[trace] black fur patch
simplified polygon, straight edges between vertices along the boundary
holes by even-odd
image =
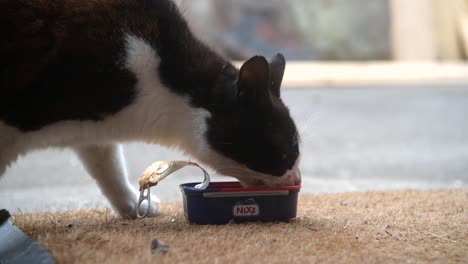
[[[0,118],[8,124],[24,131],[35,130],[52,123],[64,120],[100,120],[109,115],[117,112],[133,101],[135,94],[133,87],[136,78],[118,63],[124,53],[124,46],[122,30],[126,27],[117,15],[125,13],[123,4],[100,6],[72,6],[66,1],[42,1],[10,0],[1,2],[0,41]]]

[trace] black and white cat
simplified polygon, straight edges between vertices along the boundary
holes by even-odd
[[[117,142],[142,141],[178,148],[221,174],[236,177],[246,186],[265,185],[290,185],[300,183],[298,133],[291,117],[280,96],[280,87],[285,66],[285,59],[279,54],[269,61],[258,55],[245,62],[239,70],[194,37],[176,5],[168,0],[0,0],[0,175],[21,155],[35,149],[51,147],[72,147],[115,209],[122,216],[135,217],[138,195],[127,179],[124,157]],[[158,207],[152,203],[149,215],[157,215]]]

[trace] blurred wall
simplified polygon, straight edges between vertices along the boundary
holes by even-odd
[[[303,35],[305,40],[312,48],[320,54],[320,59],[333,60],[373,60],[388,59],[390,55],[389,40],[389,9],[387,0],[295,0],[293,6]]]
[[[254,0],[174,0],[181,3],[181,7],[197,36],[206,42],[217,51],[232,59],[243,60],[255,54],[269,56],[281,51],[287,59],[316,60],[384,60],[388,59],[403,60],[457,60],[466,59],[468,52],[468,0]]]
[[[283,52],[290,59],[358,60],[375,59],[385,59],[389,58],[388,7],[387,0],[269,0],[235,0],[179,0],[185,13],[188,18],[193,29],[199,37],[229,57],[236,59],[244,59],[254,54],[263,54],[269,56],[279,51]]]
[[[468,13],[467,8],[468,4],[468,0],[391,0],[392,31],[391,36],[393,58],[397,60],[424,60],[428,61],[441,60],[458,60],[467,58],[468,32]]]

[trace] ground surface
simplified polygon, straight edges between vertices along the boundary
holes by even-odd
[[[120,220],[113,218],[109,210],[99,209],[57,213],[52,212],[16,215],[13,220],[17,226],[41,242],[60,263],[315,263],[468,263],[468,188],[452,190],[417,190],[305,195],[300,196],[297,218],[289,223],[255,223],[220,225],[203,225],[189,224],[183,215],[181,202],[163,203],[163,216],[138,220]],[[167,253],[151,252],[151,241],[156,238],[167,244]]]
[[[468,187],[468,84],[434,85],[425,85],[317,87],[313,89],[300,89],[288,88],[283,91],[284,100],[289,106],[298,125],[302,130],[302,163],[303,187],[301,193],[332,192],[367,190],[419,188],[417,189]],[[0,208],[7,208],[13,213],[40,210],[91,208],[108,205],[103,197],[72,152],[59,150],[48,150],[33,153],[21,158],[18,163],[10,168],[0,180]],[[161,159],[186,159],[180,153],[145,144],[127,144],[125,148],[132,183],[136,186],[138,177],[144,168],[152,162]],[[181,200],[178,183],[203,180],[199,170],[187,168],[170,177],[153,190],[165,201]],[[214,180],[227,179],[214,177]]]

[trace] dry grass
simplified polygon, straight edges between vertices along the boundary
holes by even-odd
[[[14,221],[23,230],[43,243],[60,263],[276,263],[309,263],[313,262],[344,263],[398,263],[407,262],[468,263],[468,188],[456,190],[400,191],[307,195],[300,196],[297,219],[289,223],[253,223],[212,226],[190,224],[184,218],[181,203],[163,203],[163,214],[159,217],[140,220],[129,220],[115,219],[108,209],[85,210],[66,212],[16,215]],[[152,254],[150,248],[151,241],[157,237],[170,246],[167,253]]]

